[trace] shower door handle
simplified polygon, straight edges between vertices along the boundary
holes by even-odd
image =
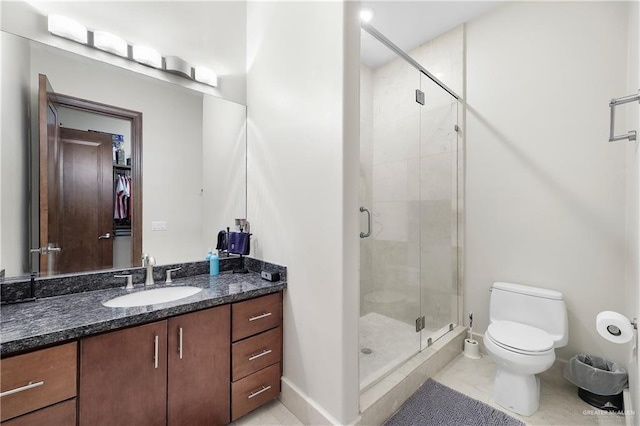
[[[366,238],[370,236],[371,234],[371,215],[370,211],[366,208],[364,207],[360,207],[360,212],[366,212],[367,214],[367,231],[366,233],[362,232],[360,234],[360,238]]]

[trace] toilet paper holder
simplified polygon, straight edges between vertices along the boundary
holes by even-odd
[[[596,318],[596,330],[603,338],[613,343],[620,344],[624,344],[638,338],[637,332],[638,326],[638,322],[636,316],[632,319],[620,313],[612,311],[601,311]]]
[[[608,327],[607,325],[607,331],[611,334],[615,336],[617,336],[621,335],[621,331],[618,326],[613,325],[609,325]],[[638,323],[637,318],[633,317],[635,318],[629,320],[634,330],[638,330]]]

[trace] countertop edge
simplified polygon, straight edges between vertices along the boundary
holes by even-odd
[[[287,282],[278,282],[269,287],[249,290],[241,293],[192,302],[159,309],[135,315],[82,326],[74,327],[49,333],[4,342],[0,344],[0,357],[7,357],[57,344],[61,344],[102,333],[140,325],[151,322],[163,320],[172,317],[213,307],[237,302],[282,291],[287,288]]]

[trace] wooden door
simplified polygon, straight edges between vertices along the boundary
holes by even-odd
[[[58,218],[59,206],[58,199],[59,177],[58,158],[59,118],[57,109],[54,104],[55,93],[45,74],[39,74],[38,108],[39,122],[39,203],[40,219],[39,232],[40,236],[39,241],[40,248],[51,247],[59,247],[59,223]],[[47,275],[58,271],[57,260],[57,252],[52,252],[48,254],[41,254],[39,263],[41,275]]]
[[[161,321],[84,339],[80,343],[79,426],[143,425],[149,426],[166,424],[167,358],[167,321]]]
[[[229,423],[230,389],[230,305],[226,305],[168,319],[168,404],[167,413],[169,426],[186,425],[221,425]]]
[[[113,181],[112,138],[107,134],[77,130],[62,127],[59,133],[59,200],[61,209],[58,218],[60,243],[62,250],[58,256],[60,273],[67,273],[110,268],[113,264]]]

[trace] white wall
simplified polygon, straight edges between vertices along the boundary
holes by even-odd
[[[627,201],[626,210],[627,241],[626,272],[626,300],[625,313],[631,318],[640,318],[640,277],[639,270],[640,256],[639,245],[640,237],[639,214],[640,166],[639,142],[622,142],[626,147],[626,197]],[[640,83],[640,72],[639,68],[640,54],[640,5],[637,1],[630,5],[629,22],[629,38],[627,90],[624,95],[637,93]],[[637,346],[630,357],[629,364],[630,387],[633,400],[633,407],[624,407],[634,411],[636,422],[640,417],[638,411],[640,407],[640,386],[638,373],[640,369]],[[627,121],[627,126],[621,129],[624,132],[633,129],[640,132],[640,109],[637,103],[625,105]]]
[[[358,286],[357,276],[358,252],[357,199],[358,129],[358,95],[357,64],[345,61],[345,57],[358,61],[358,46],[351,37],[360,37],[354,6],[347,5],[349,19],[345,25],[345,6],[340,2],[249,2],[248,7],[248,73],[247,77],[248,135],[248,215],[254,235],[253,256],[288,266],[288,288],[285,293],[284,314],[284,353],[283,402],[303,421],[347,423],[358,415],[357,329]],[[306,411],[310,406],[321,417],[314,417]]]
[[[202,234],[205,238],[202,242],[201,252],[205,253],[208,248],[215,249],[218,232],[234,225],[234,218],[246,218],[246,106],[232,103],[210,96],[203,98],[203,113],[202,171],[203,175],[202,182],[203,193]]]
[[[628,360],[628,347],[608,343],[595,332],[595,316],[602,310],[625,311],[625,143],[608,143],[609,117],[608,103],[611,98],[627,94],[628,2],[514,2],[506,4],[467,24],[467,133],[465,311],[474,310],[478,330],[484,332],[488,324],[489,286],[496,281],[508,281],[556,289],[564,293],[569,315],[569,345],[558,351],[558,358],[567,359],[577,352],[585,352],[624,362]]]
[[[23,142],[27,140],[30,125],[29,120],[29,98],[30,83],[29,79],[30,57],[25,49],[28,44],[26,40],[0,35],[2,54],[13,59],[2,63],[1,88],[2,121],[1,132],[2,144],[0,168],[1,195],[0,223],[11,222],[12,226],[0,227],[0,247],[11,247],[10,250],[2,250],[0,260],[0,269],[5,269],[8,277],[29,269],[29,259],[27,255],[28,231],[28,221],[24,220],[28,215],[28,169],[26,160],[28,153],[28,145]],[[11,143],[17,141],[23,143]]]

